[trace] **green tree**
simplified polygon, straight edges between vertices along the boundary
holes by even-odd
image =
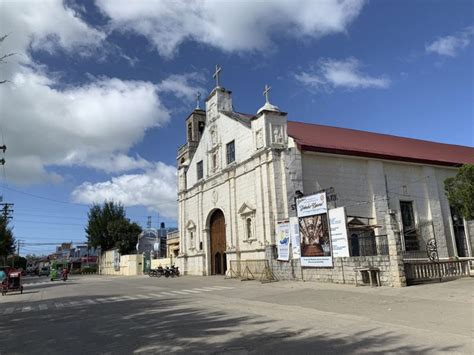
[[[8,226],[8,219],[4,218],[5,217],[0,217],[0,256],[5,257],[13,253],[15,249],[15,240],[12,229]]]
[[[451,206],[457,210],[466,220],[474,220],[474,165],[470,164],[466,164],[460,168],[456,176],[445,179],[444,183],[446,195]]]
[[[128,254],[134,251],[135,249],[139,234],[143,231],[137,223],[133,222],[132,223],[127,220],[117,220],[111,222],[108,224],[109,234],[114,238],[115,242],[115,247],[119,250],[120,254]]]
[[[121,204],[112,202],[104,202],[104,205],[95,204],[91,207],[88,216],[88,224],[85,230],[87,235],[89,244],[93,247],[101,247],[102,251],[118,248],[122,254],[130,253],[134,248],[139,235],[142,230],[138,224],[130,222],[126,216],[124,207]]]

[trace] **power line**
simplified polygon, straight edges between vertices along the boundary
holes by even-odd
[[[90,207],[90,205],[65,201],[60,200],[47,197],[27,192],[15,189],[8,186],[5,186],[5,188],[11,191],[32,197],[52,202],[64,204],[71,205],[86,207]]]
[[[66,223],[56,222],[38,221],[28,220],[16,219],[15,222],[30,223],[48,224],[51,225],[60,225],[65,226],[63,225],[72,226],[83,226],[86,224],[72,223]]]

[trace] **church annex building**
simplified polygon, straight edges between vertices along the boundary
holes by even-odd
[[[450,207],[444,192],[444,179],[455,175],[462,164],[474,164],[474,148],[444,144],[347,129],[290,121],[286,114],[270,103],[266,86],[266,103],[254,114],[243,114],[233,110],[231,92],[220,86],[217,73],[217,85],[206,100],[205,109],[196,108],[186,120],[187,142],[179,148],[177,156],[178,172],[178,194],[180,251],[176,262],[185,274],[200,275],[226,274],[234,260],[267,260],[276,279],[299,279],[349,283],[354,283],[354,267],[371,266],[379,268],[381,284],[387,286],[405,286],[407,280],[403,263],[409,260],[426,259],[426,246],[431,239],[436,241],[439,260],[472,257],[474,244],[474,221],[465,221]],[[334,256],[331,267],[313,268],[301,267],[300,258],[290,250],[287,260],[276,260],[277,226],[280,221],[287,221],[297,217],[296,198],[325,191],[328,210],[343,207],[347,232],[347,255],[340,258]]]

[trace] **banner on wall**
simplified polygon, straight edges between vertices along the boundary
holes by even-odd
[[[298,217],[290,217],[289,224],[290,222],[290,237],[292,252],[292,258],[295,259],[299,259],[301,255],[300,248],[300,241],[299,226]]]
[[[120,271],[120,254],[118,250],[114,249],[113,252],[113,262],[114,270],[116,271]]]
[[[305,267],[333,267],[332,253],[327,211],[326,196],[325,192],[303,197],[297,200],[297,210],[299,226],[301,259],[301,265]]]
[[[277,234],[278,259],[278,260],[283,261],[289,261],[290,235],[290,225],[288,220],[284,220],[286,221],[281,221],[277,222],[276,230]]]
[[[329,218],[330,232],[331,236],[333,257],[350,257],[349,249],[347,228],[346,221],[346,215],[344,206],[338,208],[332,209],[328,211]]]
[[[307,196],[297,199],[297,215],[299,218],[327,213],[326,193],[324,192],[319,193]]]

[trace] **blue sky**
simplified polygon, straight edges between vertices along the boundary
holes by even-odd
[[[246,1],[236,2],[220,1],[140,1],[132,3],[118,0],[76,1],[4,1],[0,2],[0,33],[10,34],[1,47],[1,53],[16,52],[1,69],[1,77],[10,81],[0,87],[1,128],[7,149],[2,191],[5,201],[15,203],[13,224],[16,237],[28,243],[74,241],[83,241],[88,205],[108,199],[120,200],[126,207],[129,217],[145,227],[147,215],[152,215],[155,227],[163,220],[169,226],[176,226],[175,152],[185,139],[184,120],[195,106],[194,95],[199,90],[205,97],[213,88],[212,72],[216,64],[222,65],[222,85],[233,92],[234,107],[238,112],[255,113],[264,102],[262,92],[265,84],[272,86],[270,101],[287,112],[289,119],[398,135],[447,143],[473,146],[473,43],[474,27],[472,2],[468,1]],[[21,252],[47,253],[52,247],[26,245]]]

